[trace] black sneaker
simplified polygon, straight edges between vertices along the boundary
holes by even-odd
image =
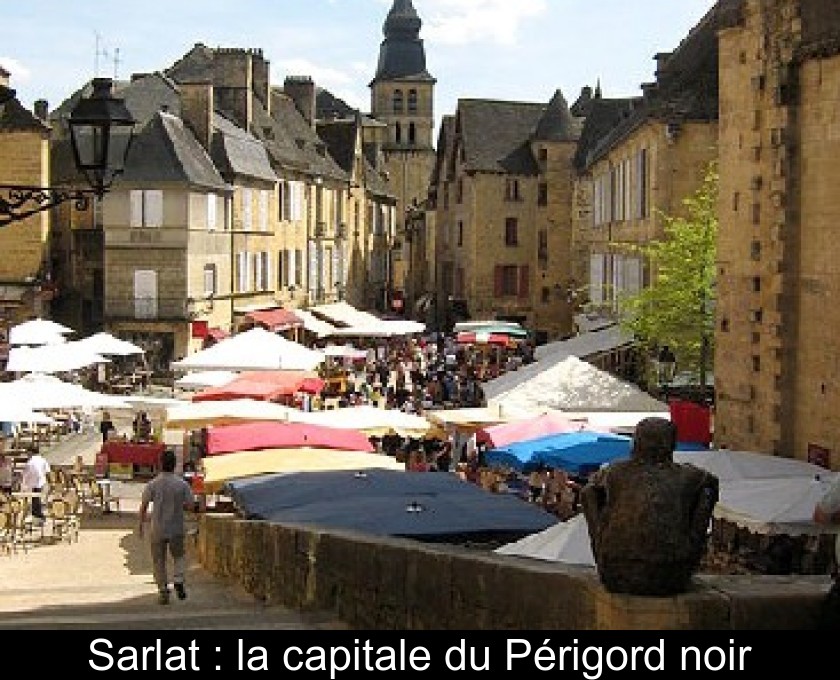
[[[175,583],[174,586],[175,591],[179,600],[184,600],[187,596],[184,585],[183,583]]]

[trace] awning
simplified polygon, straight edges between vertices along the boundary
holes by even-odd
[[[251,399],[273,401],[283,397],[291,396],[300,391],[315,393],[319,392],[323,387],[324,383],[315,373],[308,371],[288,370],[290,371],[265,371],[245,372],[226,384],[209,388],[193,396],[193,401],[197,402],[208,401],[222,401],[234,399]]]
[[[210,327],[207,333],[207,337],[216,341],[219,341],[230,337],[229,333],[223,329],[216,327]]]
[[[269,330],[275,332],[303,326],[303,321],[296,314],[289,310],[281,308],[252,311],[245,314],[245,318],[250,319],[256,323],[263,325]]]
[[[303,326],[306,331],[313,333],[319,337],[323,337],[331,335],[337,328],[331,324],[316,317],[312,314],[306,311],[301,310],[297,310],[296,314],[302,321]]]

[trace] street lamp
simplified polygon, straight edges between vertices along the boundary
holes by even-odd
[[[71,146],[76,167],[84,176],[91,189],[13,185],[0,185],[0,227],[25,219],[30,216],[69,201],[74,201],[77,209],[83,210],[88,207],[91,196],[101,198],[110,188],[116,177],[124,171],[127,155],[133,136],[135,121],[122,100],[112,96],[112,79],[97,78],[92,81],[93,92],[90,97],[81,99],[73,109],[68,119]]]

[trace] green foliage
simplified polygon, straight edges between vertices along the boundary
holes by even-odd
[[[650,348],[668,345],[677,356],[677,370],[700,374],[703,339],[707,339],[709,368],[711,364],[714,323],[714,302],[716,263],[718,172],[714,162],[708,168],[702,183],[695,193],[683,200],[685,216],[663,215],[665,238],[635,248],[651,265],[652,285],[635,295],[623,297],[620,302],[624,327]]]

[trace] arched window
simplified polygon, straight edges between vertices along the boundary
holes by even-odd
[[[397,144],[401,144],[402,142],[402,127],[400,123],[396,123],[395,128],[395,140]]]
[[[415,123],[409,123],[409,133],[408,131],[409,138],[409,145],[416,145],[416,128]]]
[[[393,113],[402,113],[404,106],[404,100],[403,91],[399,89],[394,91],[393,98]]]
[[[416,113],[418,106],[418,94],[416,89],[412,89],[408,91],[408,98],[407,107],[409,113]]]

